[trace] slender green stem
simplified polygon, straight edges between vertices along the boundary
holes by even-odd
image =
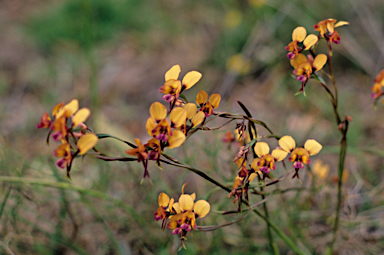
[[[222,184],[210,177],[202,171],[177,160],[164,153],[162,153],[162,155],[172,162],[170,162],[162,159],[160,159],[160,163],[161,162],[171,165],[187,169],[197,174],[215,185],[220,187],[228,192],[231,192],[231,189]]]
[[[337,231],[339,227],[339,220],[341,204],[342,196],[342,178],[344,170],[345,160],[346,156],[347,142],[346,135],[348,127],[348,120],[344,129],[344,133],[341,141],[339,157],[338,170],[338,190],[337,197],[336,212],[336,216],[334,224],[332,241],[330,245],[330,250],[332,251],[334,243],[335,243],[337,235]]]
[[[12,186],[11,186],[8,191],[3,200],[0,207],[0,220],[3,214],[6,203],[10,194],[12,190]]]
[[[347,145],[347,136],[346,138],[348,128],[348,124],[349,120],[347,118],[342,122],[337,109],[338,105],[338,93],[332,66],[331,55],[332,57],[331,48],[331,42],[327,40],[328,48],[327,54],[328,56],[328,63],[330,74],[331,80],[334,87],[335,94],[333,95],[327,87],[323,83],[319,81],[323,86],[326,90],[330,98],[338,127],[342,135],[342,138],[340,143],[340,147],[338,167],[338,188],[336,209],[336,213],[334,225],[333,230],[333,237],[331,242],[327,249],[327,254],[332,254],[333,247],[337,237],[337,233],[339,226],[339,222],[340,212],[342,197],[342,177],[343,175],[345,162]],[[340,127],[341,124],[345,124],[344,125]]]
[[[271,231],[271,227],[269,223],[267,222],[266,221],[267,225],[267,233],[269,244],[270,248],[269,246],[271,253],[274,249],[274,244],[273,246],[274,241],[273,240],[273,236]],[[263,207],[264,213],[266,218],[269,219],[269,214],[268,210],[267,205],[266,203],[263,203]],[[260,192],[262,192],[264,191],[263,187],[260,187]],[[263,195],[261,195],[262,200],[265,199],[265,196]]]
[[[331,43],[328,39],[327,41],[328,47],[327,56],[328,54],[328,63],[330,75],[332,83],[334,88],[335,94],[335,103],[337,109],[338,101],[338,92],[334,76],[333,71],[331,57]]]
[[[326,91],[332,105],[332,107],[336,120],[337,125],[339,125],[341,122],[341,118],[337,110],[337,98],[335,98],[335,97],[326,85],[323,83],[315,76],[315,78],[323,87]]]
[[[263,215],[255,208],[254,210],[253,208],[254,213],[256,214],[269,224],[271,228],[275,231],[278,236],[283,239],[288,246],[299,255],[305,255],[306,253],[301,250],[288,236],[286,236],[284,232],[279,228],[271,221]]]

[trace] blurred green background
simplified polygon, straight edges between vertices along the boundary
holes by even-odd
[[[191,70],[199,70],[203,75],[202,80],[185,94],[192,102],[200,89],[222,95],[219,111],[243,113],[235,100],[243,101],[255,118],[267,123],[276,134],[293,136],[300,145],[311,137],[325,146],[317,157],[330,166],[330,172],[323,182],[315,181],[307,172],[300,175],[302,183],[292,180],[267,189],[299,188],[303,189],[273,196],[268,202],[271,219],[301,248],[315,254],[323,253],[331,237],[336,200],[336,184],[339,135],[325,91],[312,80],[306,86],[306,96],[294,96],[301,84],[292,77],[292,70],[284,48],[291,40],[291,33],[296,26],[304,26],[311,34],[314,24],[328,18],[349,21],[351,25],[338,28],[342,43],[334,46],[333,66],[339,91],[341,115],[352,116],[348,138],[347,175],[345,180],[339,237],[335,246],[335,254],[380,254],[384,248],[384,175],[383,171],[384,139],[383,108],[380,103],[375,111],[369,94],[373,79],[384,66],[383,2],[377,1],[349,1],[217,0],[210,1],[174,0],[55,0],[0,0],[0,170],[0,250],[2,254],[176,254],[180,241],[169,230],[161,231],[159,222],[154,222],[153,213],[157,208],[157,196],[161,191],[178,198],[182,184],[188,182],[186,193],[197,192],[197,199],[208,199],[214,210],[235,210],[232,200],[226,198],[226,193],[183,169],[164,166],[163,172],[153,164],[149,169],[153,186],[147,181],[140,185],[143,172],[141,164],[100,162],[90,157],[75,161],[72,171],[72,183],[65,179],[65,171],[56,167],[53,154],[56,144],[45,145],[46,130],[37,130],[36,126],[44,112],[49,112],[56,104],[78,98],[81,107],[90,107],[92,114],[87,124],[98,133],[109,133],[130,141],[134,138],[149,139],[145,129],[149,106],[155,101],[162,101],[158,88],[164,83],[164,74],[173,64],[181,64],[182,75]],[[265,223],[251,214],[239,223],[211,232],[194,232],[186,241],[187,249],[179,254],[268,254]],[[182,147],[167,152],[230,186],[236,174],[236,167],[232,162],[237,150],[236,146],[223,146],[221,141],[225,131],[235,129],[234,123],[221,132],[197,134]],[[127,147],[114,141],[102,140],[97,146],[111,156],[123,156]],[[197,225],[221,224],[241,217],[212,212]],[[275,236],[281,254],[292,254],[284,242]],[[274,176],[284,174],[280,164]],[[8,176],[23,178],[11,183]],[[271,148],[278,145],[271,140]],[[267,133],[260,127],[260,134]],[[260,197],[252,197],[256,203]]]

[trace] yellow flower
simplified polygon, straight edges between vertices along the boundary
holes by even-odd
[[[52,122],[50,117],[48,113],[46,112],[41,119],[41,121],[37,126],[37,128],[46,128],[51,127]],[[53,118],[55,118],[57,114],[58,110],[59,111],[62,107],[63,109],[64,103],[60,103],[53,108],[52,113]]]
[[[41,121],[37,126],[38,130],[40,128],[46,128],[50,127],[52,122],[50,117],[48,113],[46,113],[48,112],[44,113],[41,119]]]
[[[349,25],[349,22],[344,21],[340,21],[336,23],[336,19],[326,19],[314,25],[314,30],[319,31],[321,36],[325,38],[325,39],[335,43],[335,44],[339,44],[340,42],[340,38],[335,28],[346,25]]]
[[[371,97],[374,99],[378,99],[383,93],[382,88],[383,86],[379,83],[376,82],[371,88],[371,91],[374,93],[371,93]],[[42,120],[43,122],[43,119]]]
[[[250,69],[251,65],[251,64],[250,60],[246,59],[242,54],[237,54],[235,55],[234,55],[228,59],[226,65],[227,69],[236,74],[240,74],[243,75],[248,73]]]
[[[186,139],[183,131],[176,129],[181,128],[185,125],[187,118],[187,114],[186,110],[181,107],[177,107],[172,110],[170,114],[170,120],[171,124],[165,119],[167,115],[167,110],[165,106],[158,102],[156,102],[151,105],[150,109],[150,113],[151,117],[148,118],[146,125],[146,129],[149,135],[155,138],[161,142],[164,147],[169,147],[170,149],[178,147],[182,145]],[[174,131],[170,128],[175,128]]]
[[[57,147],[57,148],[54,152],[54,156],[62,158],[56,162],[56,165],[61,168],[64,168],[70,164],[72,160],[72,155],[70,149],[70,144],[66,142]]]
[[[304,82],[308,80],[313,72],[321,70],[326,63],[327,61],[327,56],[324,54],[320,54],[315,57],[315,59],[310,55],[308,55],[308,59],[305,55],[301,54],[298,54],[295,58],[291,59],[290,63],[295,69],[292,74],[298,75],[297,80]]]
[[[375,77],[374,81],[374,85],[371,88],[372,93],[371,96],[373,99],[377,99],[378,98],[383,94],[382,89],[384,85],[384,69],[382,70],[381,70],[379,74]]]
[[[53,132],[52,136],[55,141],[58,141],[62,139],[67,136],[67,131],[66,120],[65,116],[61,116],[61,117],[57,119],[52,123],[51,128]]]
[[[125,153],[129,155],[136,156],[137,156],[139,162],[146,160],[148,157],[148,155],[144,146],[141,142],[140,139],[134,139],[136,144],[137,144],[137,148],[126,150]]]
[[[298,54],[302,52],[304,49],[307,50],[317,43],[318,39],[317,35],[311,34],[307,36],[307,32],[305,28],[303,27],[298,27],[293,31],[292,36],[292,42],[287,45],[285,49],[289,51],[290,51],[287,55],[288,58],[291,59],[295,58]],[[297,43],[300,43],[303,42],[303,46],[304,48],[299,47]]]
[[[135,143],[137,144],[137,148],[126,150],[125,153],[129,155],[136,156],[137,156],[137,160],[138,162],[142,162],[144,167],[144,179],[150,177],[147,169],[148,163],[148,154],[147,154],[145,146],[141,143],[140,139],[135,139]]]
[[[161,155],[161,148],[160,141],[155,138],[151,138],[144,146],[146,147],[150,147],[151,148],[149,153],[148,154],[148,158],[151,160],[159,160],[159,159]]]
[[[188,103],[183,106],[187,113],[187,120],[190,120],[192,125],[191,127],[194,127],[200,124],[204,121],[205,115],[202,111],[197,112],[197,106],[193,103]]]
[[[302,86],[298,93],[302,93],[301,92],[305,93],[304,89],[306,84],[308,80],[314,72],[321,70],[326,63],[327,61],[327,56],[324,54],[320,54],[315,57],[315,59],[310,55],[308,55],[308,58],[304,55],[300,53],[294,58],[290,60],[291,65],[295,68],[293,72],[293,74],[298,75],[297,80],[301,81],[302,82]]]
[[[167,228],[173,230],[171,234],[176,234],[180,235],[180,239],[184,240],[187,233],[196,228],[196,218],[203,218],[209,213],[210,209],[210,205],[206,200],[201,200],[194,202],[196,196],[194,192],[192,195],[184,194],[184,188],[186,184],[184,184],[182,188],[182,194],[179,198],[178,202],[173,203],[165,193],[160,194],[159,199],[159,209],[155,213],[155,219],[162,219],[169,217],[170,221],[167,225]],[[168,206],[167,210],[164,209]]]
[[[259,170],[264,173],[268,174],[271,170],[275,170],[276,167],[274,162],[283,160],[287,155],[288,153],[285,151],[278,149],[273,150],[271,155],[269,153],[270,149],[267,143],[263,142],[258,142],[255,147],[255,151],[257,155],[259,158],[253,160],[251,167],[255,169],[255,163],[257,167],[257,170]]]
[[[294,140],[291,136],[283,136],[279,141],[280,148],[285,151],[291,153],[290,157],[287,159],[291,162],[293,162],[293,167],[295,168],[296,172],[294,176],[292,177],[298,176],[298,170],[304,168],[304,164],[308,164],[307,165],[311,163],[310,156],[318,154],[322,148],[322,147],[323,146],[313,139],[309,139],[305,142],[304,147],[305,148],[299,147],[296,148],[296,144]]]
[[[206,117],[211,115],[213,113],[213,109],[219,107],[219,104],[221,100],[221,96],[218,94],[213,94],[209,97],[209,101],[208,99],[208,95],[205,91],[201,90],[200,90],[197,95],[196,98],[196,103],[201,107],[200,111],[204,112],[204,113]]]
[[[163,229],[165,228],[167,219],[169,218],[172,212],[175,212],[174,208],[173,210],[174,199],[172,198],[170,199],[168,195],[164,193],[160,193],[158,200],[159,208],[155,211],[154,216],[154,217],[156,221],[161,220],[163,220],[161,228]]]
[[[159,88],[159,92],[166,95],[162,97],[166,101],[170,102],[174,105],[179,96],[179,94],[195,85],[201,78],[202,74],[196,71],[191,71],[186,74],[182,80],[182,81],[178,80],[179,74],[181,71],[180,65],[174,65],[166,72],[165,77],[165,81],[164,85]]]
[[[66,105],[65,106],[63,102],[57,105],[53,108],[52,115],[55,121],[52,121],[48,113],[44,113],[43,118],[42,116],[41,121],[37,126],[37,128],[50,128],[53,132],[52,137],[57,141],[58,141],[66,137],[70,129],[80,126],[82,128],[86,128],[83,122],[88,118],[90,114],[90,110],[87,108],[83,108],[78,111],[79,105],[78,100],[75,99]],[[67,126],[67,122],[70,117],[72,118],[72,122],[71,126]]]
[[[323,164],[323,162],[319,159],[318,159],[313,162],[313,168],[312,166],[313,172],[318,178],[318,179],[322,181],[325,180],[330,170],[330,169],[329,165]]]

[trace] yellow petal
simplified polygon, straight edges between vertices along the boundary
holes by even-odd
[[[257,174],[255,173],[253,173],[249,176],[248,181],[251,182],[257,177]]]
[[[338,27],[346,25],[349,25],[349,22],[344,21],[341,21],[337,22],[334,26],[335,28]]]
[[[207,102],[208,98],[208,94],[205,92],[206,91],[200,90],[197,95],[196,97],[196,101],[197,105],[201,105]]]
[[[167,224],[167,229],[174,229],[179,225],[177,221],[181,218],[181,214],[180,216],[178,215],[176,215],[172,217],[173,218],[169,220],[171,221]]]
[[[251,164],[251,168],[256,172],[260,172],[260,167],[257,165],[258,163],[261,159],[260,158],[257,158],[253,159],[253,160]]]
[[[171,198],[169,203],[167,211],[171,211],[173,207],[174,203],[174,198]]]
[[[269,153],[270,149],[267,143],[265,142],[258,142],[257,144],[256,142],[255,150],[256,154],[260,157],[261,157]]]
[[[181,82],[178,80],[170,79],[165,82],[164,85],[159,88],[159,92],[165,94],[172,94],[174,95],[180,92],[181,88]]]
[[[166,207],[168,206],[170,199],[168,195],[164,193],[160,193],[158,198],[158,202],[159,206]]]
[[[292,34],[292,41],[296,41],[301,42],[303,41],[307,34],[307,32],[305,28],[303,27],[298,27],[295,29],[294,30]]]
[[[278,148],[278,149],[273,150],[271,154],[272,154],[272,155],[275,160],[276,161],[280,161],[286,158],[288,154],[288,152],[282,149]]]
[[[159,102],[154,102],[151,106],[149,111],[151,116],[155,122],[158,122],[166,117],[167,113],[167,108]]]
[[[209,212],[210,210],[210,205],[207,201],[203,200],[198,200],[194,205],[194,212],[196,215],[196,217],[202,218],[206,216]]]
[[[177,128],[178,128],[185,124],[186,122],[187,117],[187,113],[184,108],[180,107],[177,107],[173,109],[170,114],[170,120],[173,125],[172,127]]]
[[[233,183],[233,189],[237,189],[238,187],[242,185],[242,182],[244,178],[237,176],[236,175],[235,181]],[[226,196],[229,197],[231,196]]]
[[[59,157],[63,157],[68,155],[70,151],[70,144],[65,142],[66,143],[64,143],[57,147],[57,148],[54,152],[54,156]]]
[[[152,131],[156,126],[156,124],[152,118],[150,117],[149,117],[146,123],[146,128],[147,132],[151,137],[153,136]]]
[[[185,89],[188,89],[195,85],[201,78],[202,76],[202,74],[196,71],[190,71],[192,72],[188,72],[184,77],[182,81],[182,85],[185,86]]]
[[[165,77],[165,81],[167,81],[171,79],[177,80],[180,72],[181,72],[181,69],[179,65],[175,65],[173,66],[166,72]]]
[[[192,118],[192,120],[191,121],[193,125],[193,127],[194,127],[200,124],[204,121],[205,117],[205,116],[204,112],[200,111]]]
[[[187,211],[192,210],[194,205],[194,201],[192,197],[191,196],[186,194],[182,194],[179,199],[179,203],[181,211]]]
[[[209,102],[213,107],[214,108],[220,107],[219,106],[219,104],[221,100],[221,98],[220,94],[212,94],[209,98]]]
[[[56,120],[65,114],[65,118],[66,116],[67,118],[77,111],[79,107],[79,104],[77,99],[75,99],[73,100],[58,111],[56,115]]]
[[[178,130],[172,130],[173,134],[172,135],[168,140],[169,145],[168,148],[171,149],[181,146],[184,142],[186,138],[184,133],[182,131]]]
[[[318,40],[318,36],[314,35],[315,34],[312,34],[308,35],[305,39],[303,43],[306,50],[307,50],[311,47],[316,44]]]
[[[332,34],[334,31],[334,23],[337,21],[334,19],[328,19],[326,23],[327,28],[330,34]]]
[[[284,150],[288,152],[291,152],[296,146],[294,139],[290,136],[283,136],[279,141],[279,146]]]
[[[194,193],[192,195],[191,193],[191,197],[193,198],[194,201],[196,198],[196,194]]]
[[[315,155],[320,152],[321,148],[322,150],[322,145],[313,139],[309,139],[305,142],[304,147],[307,151],[308,151],[309,155]]]
[[[78,140],[77,145],[79,152],[80,150],[79,155],[84,155],[87,151],[91,149],[96,145],[98,141],[98,137],[94,134],[89,133],[84,135]]]
[[[177,212],[175,213],[181,213],[180,204],[177,202],[176,201],[173,205],[173,209]]]
[[[72,119],[73,125],[73,127],[75,127],[81,123],[82,123],[88,118],[90,114],[90,110],[87,108],[82,108],[74,115]]]
[[[59,104],[54,107],[52,111],[52,116],[55,117],[56,117],[57,113],[61,110],[64,105],[63,101],[62,103]]]
[[[314,60],[313,65],[313,67],[317,70],[315,71],[321,70],[326,63],[327,61],[327,56],[324,54],[319,54],[319,56],[318,54]]]
[[[237,159],[235,163],[236,163],[237,167],[240,168],[242,166],[247,166],[247,162],[244,158],[241,158]]]
[[[196,104],[192,103],[188,103],[183,106],[184,110],[185,109],[187,113],[187,119],[192,119],[192,117],[196,114],[197,110],[197,108]]]
[[[300,64],[308,62],[308,60],[306,56],[302,54],[298,54],[296,57],[290,60],[290,63],[292,67],[297,68]]]
[[[73,114],[78,110],[79,106],[78,100],[76,99],[72,100],[71,102],[64,106],[64,109],[68,112],[65,114],[70,114],[67,116],[69,116]]]

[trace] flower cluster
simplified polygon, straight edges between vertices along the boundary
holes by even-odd
[[[52,132],[52,136],[55,141],[61,141],[62,144],[58,146],[54,153],[55,156],[60,158],[56,163],[57,166],[61,168],[67,168],[67,175],[70,179],[69,171],[70,172],[72,161],[77,155],[83,155],[95,146],[98,141],[98,137],[94,134],[89,132],[90,131],[84,123],[90,114],[90,110],[87,108],[83,108],[79,110],[79,105],[78,100],[74,99],[69,103],[65,105],[62,103],[55,106],[52,112],[52,117],[46,112],[42,117],[40,122],[37,126],[37,128],[49,128],[50,130],[46,141],[49,142],[49,138]],[[71,137],[74,145],[70,142]]]
[[[314,30],[320,32],[318,36],[311,34],[307,36],[307,30],[303,27],[297,27],[292,34],[292,41],[284,48],[290,52],[286,55],[290,60],[290,64],[294,69],[293,74],[297,76],[297,80],[302,81],[302,86],[298,93],[305,93],[304,89],[307,82],[315,72],[320,71],[328,61],[328,57],[324,54],[315,54],[314,50],[320,38],[324,38],[327,42],[330,55],[332,51],[330,41],[336,44],[340,44],[340,38],[335,28],[338,27],[349,24],[348,22],[340,21],[336,23],[336,19],[328,19],[319,22],[318,24],[314,25]],[[308,50],[310,54],[306,56],[301,53],[305,50]]]
[[[200,174],[204,178],[229,191],[228,198],[234,196],[234,203],[238,202],[238,211],[241,212],[242,203],[246,202],[249,206],[248,192],[250,188],[254,194],[259,192],[250,184],[256,177],[261,185],[271,185],[285,177],[274,179],[271,172],[276,170],[277,162],[282,161],[288,157],[288,161],[292,163],[295,173],[292,178],[299,177],[299,170],[311,163],[310,156],[318,154],[322,147],[318,142],[312,139],[307,140],[303,147],[296,147],[296,143],[291,136],[282,136],[278,141],[279,146],[271,151],[269,145],[261,139],[278,137],[263,122],[253,119],[247,108],[239,100],[238,102],[246,115],[213,112],[219,107],[221,99],[220,94],[213,94],[209,96],[207,92],[201,90],[197,93],[194,104],[181,94],[195,85],[202,77],[201,73],[194,71],[190,71],[179,81],[179,75],[181,70],[179,65],[174,65],[165,73],[165,82],[158,91],[164,94],[163,99],[169,103],[168,107],[159,102],[153,102],[149,109],[149,116],[146,123],[146,131],[151,138],[144,144],[140,139],[135,139],[135,144],[107,134],[94,134],[84,123],[90,115],[90,110],[86,108],[79,109],[79,104],[76,99],[67,104],[61,103],[54,107],[51,116],[45,112],[37,128],[49,128],[48,141],[51,134],[54,140],[62,142],[53,153],[60,158],[56,164],[62,168],[67,168],[68,178],[73,159],[77,156],[86,154],[90,149],[94,149],[96,158],[108,161],[137,161],[142,163],[144,168],[144,179],[149,178],[148,165],[149,160],[154,160],[160,167],[160,162],[189,169],[196,173],[203,172],[187,165],[164,153],[165,148],[172,149],[182,146],[187,139],[200,129],[209,130],[221,128],[210,128],[205,125],[212,114],[216,117],[231,119],[225,125],[235,120],[241,120],[236,126],[236,133],[226,133],[223,142],[240,145],[239,150],[234,160],[238,169],[231,190],[227,188],[207,175]],[[161,229],[167,228],[180,237],[181,247],[185,247],[184,242],[188,233],[194,230],[207,231],[215,229],[215,226],[203,227],[198,227],[196,223],[197,218],[203,218],[210,212],[210,204],[204,200],[195,201],[196,194],[184,194],[185,183],[178,201],[164,193],[160,194],[158,198],[159,208],[153,213],[156,221],[162,220]],[[303,84],[302,91],[307,82],[315,72],[321,70],[329,58],[324,54],[315,54],[312,48],[317,44],[321,34],[328,41],[335,42],[334,28],[336,25],[328,20],[325,31],[320,23],[319,27],[320,35],[308,35],[304,27],[297,27],[292,34],[292,42],[286,47],[291,64],[295,68],[294,73]],[[132,157],[109,157],[94,148],[99,138],[113,137],[132,147],[124,152]],[[270,135],[258,136],[256,124],[263,126],[269,131]],[[384,71],[374,80],[382,86]],[[254,159],[248,164],[248,153],[252,149]],[[309,49],[311,55],[305,56],[302,52]],[[266,177],[274,180],[269,183],[265,184]],[[345,122],[347,127],[349,119],[346,118]]]
[[[196,97],[196,104],[183,101],[180,96],[183,91],[189,89],[197,83],[202,77],[201,73],[194,71],[188,72],[181,81],[177,79],[181,70],[179,65],[174,65],[166,72],[164,85],[160,87],[159,92],[164,93],[163,99],[170,103],[169,109],[160,102],[155,102],[151,105],[149,110],[150,116],[146,123],[146,131],[153,138],[143,145],[139,139],[135,139],[137,147],[126,151],[127,155],[138,156],[138,162],[142,162],[144,167],[144,178],[150,177],[147,168],[148,164],[148,160],[156,160],[157,164],[160,165],[160,158],[162,151],[166,148],[172,149],[181,146],[185,141],[189,131],[199,125],[203,125],[207,117],[213,114],[213,109],[218,108],[221,98],[220,94],[212,94],[208,100],[208,95],[205,91],[200,90]]]
[[[191,194],[184,194],[184,188],[187,183],[182,186],[182,194],[179,198],[178,202],[175,202],[175,200],[164,193],[160,193],[158,200],[159,207],[154,214],[155,221],[162,220],[162,224],[161,228],[165,230],[165,227],[172,230],[172,234],[180,236],[181,246],[185,248],[184,243],[185,238],[188,233],[189,232],[197,228],[196,219],[205,217],[210,211],[210,205],[207,201],[203,200],[199,200],[195,202],[196,197],[195,193]],[[169,218],[169,224],[167,222]]]
[[[264,181],[266,177],[270,177],[269,175],[271,171],[276,169],[276,163],[283,160],[290,154],[288,161],[293,162],[293,166],[295,170],[295,173],[292,178],[299,177],[298,171],[304,168],[305,164],[310,164],[309,156],[316,155],[323,147],[316,141],[312,139],[308,139],[304,145],[304,148],[300,147],[296,147],[296,143],[291,136],[283,136],[278,140],[279,146],[270,153],[269,145],[265,142],[257,142],[254,148],[256,156],[247,168],[247,154],[249,150],[249,145],[239,147],[239,152],[235,158],[234,162],[237,164],[238,172],[233,184],[232,190],[227,196],[228,198],[234,196],[234,203],[238,202],[238,211],[241,212],[241,206],[244,195],[246,202],[248,199],[248,187],[257,175],[260,180]]]
[[[269,177],[270,170],[275,170],[276,168],[275,162],[282,161],[286,157],[288,153],[280,148],[276,148],[270,154],[270,149],[268,144],[264,142],[257,142],[254,148],[257,158],[254,158],[250,165],[247,168],[247,161],[246,159],[248,150],[248,146],[242,146],[239,148],[239,152],[235,158],[234,162],[236,163],[239,170],[235,179],[233,185],[231,192],[226,196],[229,197],[235,196],[233,203],[238,202],[238,211],[241,212],[241,206],[243,199],[243,195],[245,196],[245,200],[248,201],[248,188],[250,183],[258,176],[259,179],[264,181],[266,177]]]

